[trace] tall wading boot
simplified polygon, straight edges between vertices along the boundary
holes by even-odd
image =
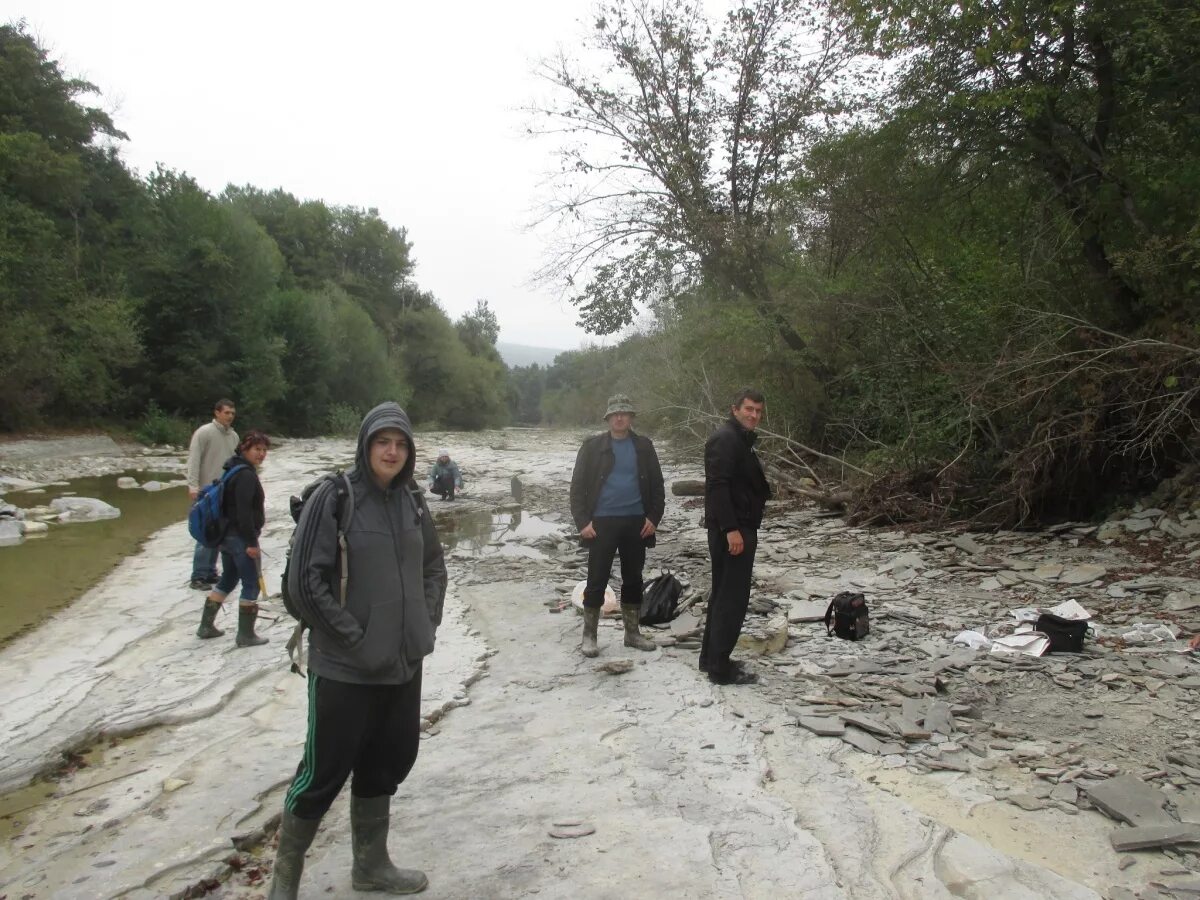
[[[285,809],[282,818],[272,880],[266,900],[296,900],[306,852],[313,840],[321,820],[298,819]]]
[[[239,603],[238,628],[235,643],[240,648],[262,645],[268,642],[268,638],[259,636],[254,632],[254,625],[258,614],[259,608],[257,604],[253,604]]]
[[[225,632],[215,627],[215,618],[222,605],[221,602],[206,598],[202,612],[201,623],[197,631],[197,636],[202,639],[208,639],[222,636]]]
[[[622,616],[624,627],[624,646],[646,651],[652,651],[657,649],[657,644],[641,635],[639,627],[640,604],[633,604],[621,604]]]
[[[584,619],[581,652],[584,657],[593,658],[598,656],[599,650],[597,640],[598,625],[601,615],[601,607],[594,608],[585,606],[583,610]]]
[[[351,820],[353,853],[352,886],[357,891],[382,891],[394,894],[408,894],[425,890],[429,880],[422,871],[397,868],[390,860],[387,848],[391,796],[364,798],[351,795]]]

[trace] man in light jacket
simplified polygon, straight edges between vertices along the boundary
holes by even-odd
[[[214,405],[212,421],[198,428],[191,438],[187,466],[187,479],[189,500],[194,503],[201,488],[221,477],[224,463],[237,452],[240,437],[231,427],[237,411],[232,400],[221,398]],[[200,590],[210,590],[218,582],[217,563],[219,551],[216,547],[209,548],[197,542],[194,551],[190,588]]]
[[[309,696],[307,741],[302,759],[286,796],[270,898],[296,898],[306,852],[323,817],[347,779],[351,778],[352,880],[354,890],[413,894],[428,885],[423,872],[394,867],[386,851],[391,798],[414,764],[419,747],[422,660],[434,650],[435,632],[441,620],[447,577],[442,547],[413,475],[416,450],[409,418],[396,403],[382,403],[368,413],[361,424],[354,467],[348,475],[352,492],[350,521],[344,523],[348,575],[344,608],[339,602],[338,491],[333,481],[323,481],[306,501],[294,534],[288,591],[309,630]]]

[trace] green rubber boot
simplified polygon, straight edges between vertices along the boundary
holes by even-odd
[[[642,636],[639,627],[640,604],[621,604],[622,616],[624,627],[624,646],[644,651],[654,651],[658,646],[652,641]]]
[[[215,627],[215,618],[222,605],[221,603],[207,598],[202,611],[201,623],[197,631],[197,636],[202,639],[209,639],[222,636],[225,632]]]
[[[356,891],[381,891],[394,894],[407,894],[420,892],[428,886],[428,879],[422,871],[397,868],[389,858],[387,846],[391,798],[387,795],[371,798],[362,798],[351,795],[351,820],[353,853],[352,886]]]
[[[241,603],[239,607],[238,628],[235,642],[237,647],[242,648],[261,645],[268,642],[268,638],[259,636],[255,632],[254,627],[259,609],[258,604],[249,604]]]
[[[266,900],[296,900],[303,869],[305,855],[317,832],[320,820],[299,819],[285,810],[280,824],[278,847],[275,860],[272,880]]]
[[[592,658],[598,656],[599,650],[597,640],[598,625],[601,615],[601,608],[584,607],[583,612],[584,620],[581,650],[583,657]]]

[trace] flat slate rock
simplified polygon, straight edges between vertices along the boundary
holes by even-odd
[[[848,725],[852,725],[856,727],[880,737],[887,738],[895,737],[895,731],[888,725],[879,719],[864,713],[848,712],[839,714],[839,718]]]
[[[839,719],[830,717],[800,716],[797,721],[800,726],[819,736],[842,737],[845,731],[845,726]]]
[[[1171,825],[1156,825],[1119,829],[1110,833],[1110,843],[1117,852],[1172,846],[1184,843],[1200,843],[1200,827],[1175,823]]]
[[[1110,817],[1137,827],[1146,826],[1179,826],[1177,822],[1163,809],[1166,798],[1162,791],[1131,775],[1123,775],[1084,787],[1089,800]]]

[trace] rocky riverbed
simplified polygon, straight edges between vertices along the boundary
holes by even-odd
[[[579,434],[515,429],[474,435],[420,434],[419,447],[450,446],[469,483],[461,502],[432,505],[447,547],[452,581],[445,622],[425,673],[425,738],[416,767],[397,798],[392,855],[429,872],[431,897],[1067,897],[1196,896],[1200,765],[1190,738],[1200,714],[1200,668],[1176,637],[1200,622],[1199,521],[1187,511],[1130,509],[1101,526],[1072,522],[1040,533],[936,534],[856,529],[807,505],[773,504],[763,528],[744,656],[762,677],[759,686],[714,688],[694,670],[708,571],[695,499],[672,497],[647,571],[670,567],[689,585],[683,616],[655,631],[658,652],[626,651],[615,622],[602,627],[599,660],[578,655],[579,621],[566,599],[585,569],[564,507]],[[285,663],[286,615],[266,628],[271,644],[248,650],[193,638],[201,596],[186,589],[190,545],[182,523],[159,533],[68,610],[0,651],[0,781],[9,791],[0,890],[11,897],[263,896],[274,818],[303,741],[304,688]],[[1015,630],[1014,610],[1057,606],[1071,599],[1092,615],[1093,630],[1081,654],[1003,655],[953,642],[965,631],[991,640]],[[290,526],[286,498],[318,473],[348,459],[349,442],[291,441],[273,451],[263,475],[268,497],[267,562],[277,576]],[[350,897],[345,798],[331,812],[309,858],[310,891]],[[831,638],[813,617],[841,589],[861,591],[870,606],[872,634],[858,644]],[[35,480],[71,474],[69,462],[7,461],[0,446],[0,475]],[[698,460],[664,457],[669,480],[699,477]]]

